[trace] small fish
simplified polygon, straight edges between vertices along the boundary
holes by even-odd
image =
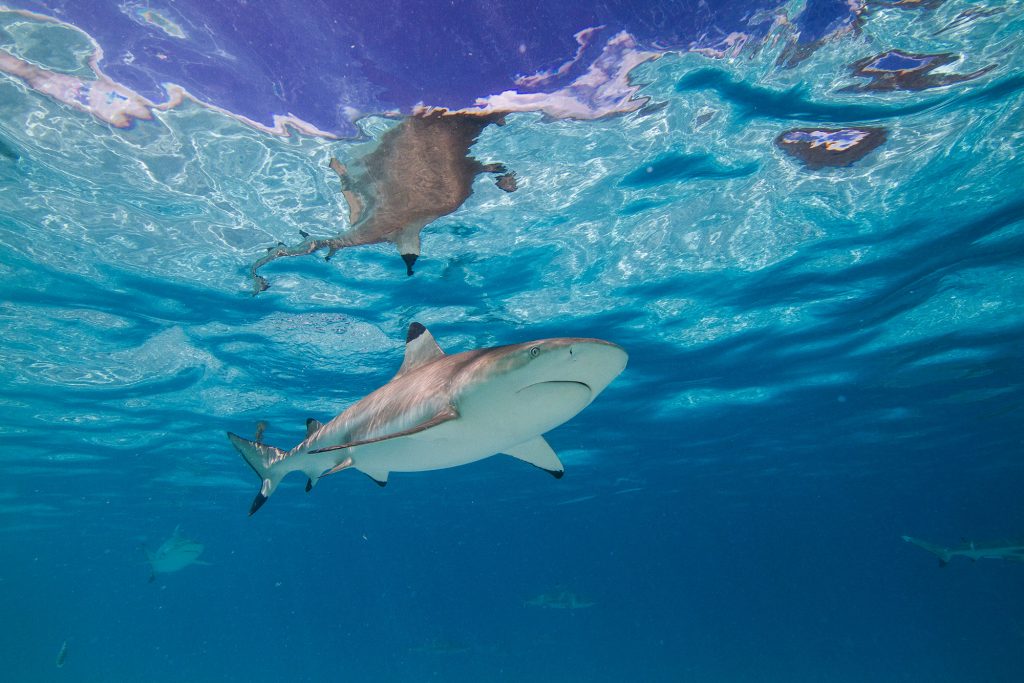
[[[56,661],[56,668],[63,668],[67,656],[68,644],[66,639],[62,645],[57,656]]]
[[[539,595],[525,602],[526,606],[537,607],[547,609],[566,609],[571,610],[582,609],[594,606],[596,602],[585,600],[575,593],[570,591],[560,590]]]

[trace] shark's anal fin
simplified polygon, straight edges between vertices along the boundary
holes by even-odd
[[[375,443],[418,433],[434,427],[459,417],[458,411],[449,406],[431,418],[419,424],[407,429],[373,438],[349,442],[342,444],[309,451],[309,453],[314,454],[344,449]],[[338,469],[337,467],[325,474],[329,474]],[[358,469],[365,471],[361,466],[357,464]]]
[[[445,355],[429,331],[421,324],[417,322],[412,322],[407,333],[405,354],[403,364],[394,378],[397,378],[410,371]]]
[[[308,438],[324,426],[318,421],[313,418],[307,418],[306,423],[306,437]]]
[[[530,440],[504,450],[506,454],[529,463],[550,473],[556,478],[561,478],[564,474],[564,467],[551,447],[541,435]]]

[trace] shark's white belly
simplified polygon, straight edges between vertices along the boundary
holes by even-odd
[[[591,402],[593,395],[588,386],[575,382],[544,382],[513,393],[494,390],[479,391],[466,397],[458,406],[458,418],[416,434],[351,448],[347,451],[353,460],[353,466],[368,473],[425,471],[459,466],[495,455],[544,433],[572,418]]]

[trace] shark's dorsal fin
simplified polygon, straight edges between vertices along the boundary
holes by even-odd
[[[307,431],[306,434],[307,438],[311,436],[322,427],[322,423],[321,423],[313,418],[307,418],[306,423],[306,427]]]
[[[417,322],[413,322],[408,329],[404,361],[395,378],[399,377],[427,363],[445,355],[443,351],[436,342],[430,332],[421,324]]]

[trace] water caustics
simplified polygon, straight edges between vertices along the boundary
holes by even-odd
[[[1020,559],[1019,542],[936,544],[919,539],[1020,538],[1024,393],[1024,158],[1019,154],[1024,93],[1021,2],[875,1],[632,3],[309,1],[299,11],[258,2],[31,1],[0,7],[0,530],[9,556],[0,575],[0,611],[21,626],[0,636],[0,651],[10,680],[51,680],[55,665],[75,680],[288,680],[300,674],[310,680],[586,680],[1015,680],[1019,673],[1019,562],[949,562],[950,557]],[[512,382],[511,361],[543,360],[583,342],[606,352],[601,381],[549,372],[539,381]],[[143,539],[181,524],[180,531],[145,553]],[[382,489],[341,470],[352,468],[391,484]],[[500,452],[565,476],[555,480]],[[916,545],[950,564],[941,572]],[[491,360],[462,375],[455,364]]]

